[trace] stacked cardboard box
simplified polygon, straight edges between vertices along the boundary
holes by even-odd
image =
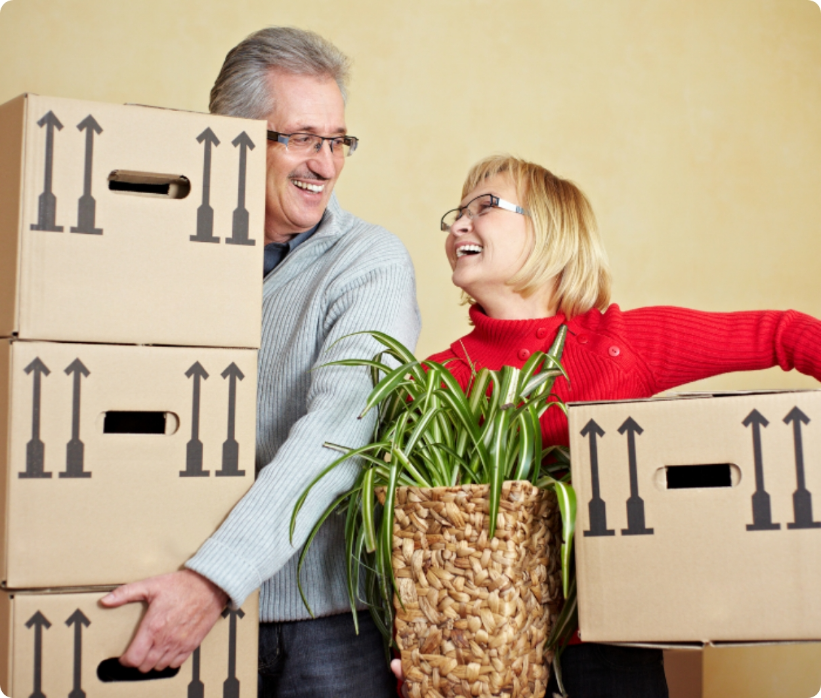
[[[104,588],[180,569],[254,482],[256,359],[260,331],[265,167],[265,123],[137,106],[120,106],[26,95],[0,106],[0,481],[0,686],[7,695],[129,696],[145,693],[141,675],[121,671],[114,659],[126,649],[143,610],[138,604],[108,611],[97,604]],[[237,611],[228,612],[177,676],[154,677],[151,695],[196,697],[223,685],[225,697],[238,696],[240,684],[256,692],[256,598]]]
[[[580,632],[584,641],[705,644],[821,640],[821,597],[818,593],[821,560],[821,391],[785,391],[768,393],[700,394],[659,399],[570,404],[569,415],[573,481],[578,498],[576,546]]]

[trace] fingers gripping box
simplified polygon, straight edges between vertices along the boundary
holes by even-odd
[[[115,105],[28,94],[0,106],[0,279],[0,335],[39,340],[259,348],[260,333],[265,185],[266,135],[265,122],[131,105]]]
[[[221,695],[225,698],[253,698],[257,692],[257,664],[258,610],[256,593],[239,610],[227,609],[199,647],[179,669],[141,674],[136,670],[126,670],[117,660],[129,645],[144,612],[143,604],[131,604],[115,609],[105,609],[98,602],[105,594],[97,590],[53,593],[7,592],[0,594],[0,687],[7,696],[22,697],[69,696],[73,698],[135,698],[149,695],[153,698],[202,698]]]
[[[584,641],[637,642],[735,642],[821,639],[821,595],[817,592],[821,573],[821,391],[686,396],[670,399],[570,404],[569,419],[573,485],[577,492],[576,553],[580,631]]]
[[[18,589],[119,584],[179,569],[219,525],[255,480],[256,350],[4,341],[0,341],[0,512],[0,579],[7,588]]]

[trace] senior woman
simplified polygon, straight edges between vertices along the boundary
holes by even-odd
[[[441,226],[447,234],[445,250],[453,271],[452,280],[469,298],[473,331],[430,359],[444,363],[464,388],[469,383],[472,368],[498,369],[505,364],[520,367],[534,351],[547,351],[562,323],[569,327],[562,362],[570,380],[558,379],[553,389],[563,401],[645,398],[692,381],[729,372],[762,369],[777,365],[821,378],[821,321],[794,311],[712,313],[672,307],[650,307],[624,311],[610,301],[610,276],[591,205],[579,188],[540,166],[509,156],[494,156],[481,161],[470,170],[463,186],[461,204],[443,216]],[[566,691],[573,698],[666,698],[668,694],[660,650],[617,647],[580,642],[576,636],[561,658]],[[548,410],[541,420],[544,443],[568,445],[568,421],[560,410]],[[558,690],[552,678],[547,694]]]

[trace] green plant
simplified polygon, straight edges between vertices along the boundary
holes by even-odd
[[[567,601],[549,641],[555,646],[574,632],[575,584],[571,580],[576,501],[569,479],[569,452],[564,446],[543,446],[540,418],[550,408],[566,410],[566,406],[550,391],[558,375],[567,377],[560,362],[567,330],[563,325],[548,352],[534,352],[521,369],[505,365],[500,371],[474,370],[468,388],[464,392],[445,365],[430,361],[417,361],[408,349],[391,337],[379,332],[366,332],[384,347],[373,359],[349,359],[326,364],[369,368],[374,386],[360,418],[373,409],[379,410],[372,442],[358,448],[326,443],[327,447],[343,452],[316,477],[296,503],[291,520],[291,536],[301,507],[313,486],[330,471],[353,457],[362,465],[354,485],[331,504],[313,528],[301,553],[298,570],[316,533],[327,518],[336,511],[345,513],[348,593],[358,631],[356,611],[360,585],[360,562],[365,571],[366,603],[387,644],[392,643],[394,577],[391,561],[395,487],[403,485],[427,488],[475,483],[490,485],[489,537],[494,535],[502,485],[505,480],[528,480],[538,487],[556,491],[562,519],[562,586]],[[384,488],[384,505],[378,505],[376,489]],[[384,363],[388,357],[399,366]],[[303,602],[309,608],[300,584]]]

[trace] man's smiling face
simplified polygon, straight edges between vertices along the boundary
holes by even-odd
[[[267,141],[267,162],[265,236],[266,242],[286,242],[295,234],[309,230],[319,222],[330,198],[335,183],[344,165],[344,158],[333,156],[328,142],[323,142],[320,151],[295,152],[279,142]],[[325,136],[337,136],[346,134],[343,97],[336,82],[331,78],[272,71],[269,80],[269,88],[274,96],[275,106],[267,117],[269,129],[285,134],[301,132]]]

